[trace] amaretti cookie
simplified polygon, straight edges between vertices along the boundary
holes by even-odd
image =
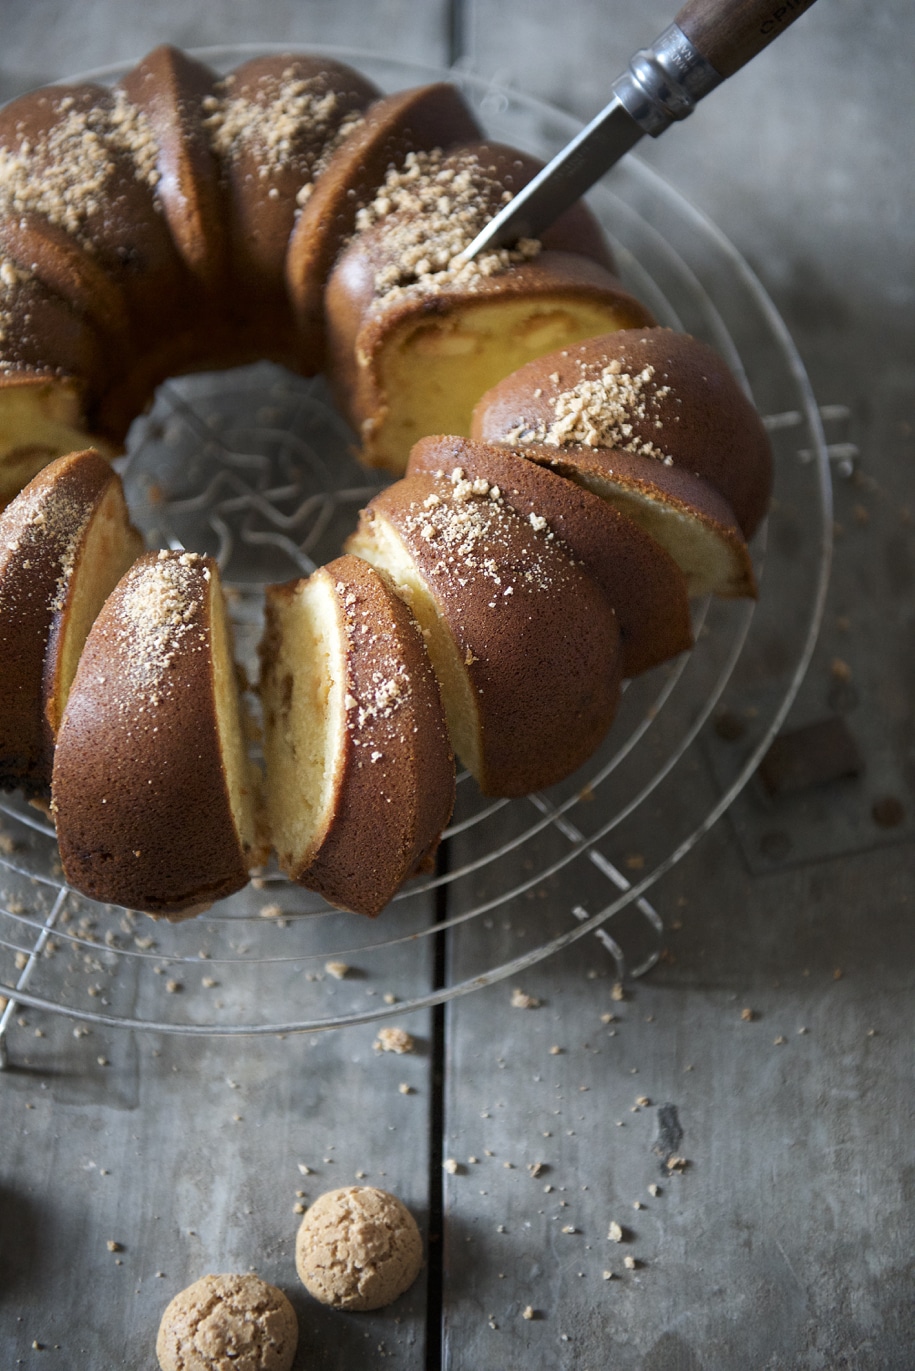
[[[374,1187],[353,1186],[327,1192],[319,1197],[305,1214],[296,1237],[296,1266],[301,1281],[315,1298],[339,1310],[368,1311],[390,1305],[412,1285],[421,1270],[423,1258],[422,1240],[414,1217],[396,1196]]]
[[[165,1309],[155,1342],[160,1371],[291,1371],[299,1338],[295,1311],[283,1292],[252,1273],[207,1275],[176,1295]]]
[[[161,552],[141,556],[109,596],[86,641],[59,731],[52,778],[52,803],[64,873],[69,883],[94,899],[172,917],[188,917],[246,884],[250,867],[263,857],[255,822],[255,776],[247,758],[229,628],[215,562],[193,553]]]
[[[432,856],[451,813],[454,796],[454,765],[437,684],[418,628],[409,610],[369,564],[347,555],[318,570],[310,579],[268,588],[261,686],[264,717],[266,777],[271,835],[283,870],[294,880],[319,892],[333,904],[374,916],[388,903],[404,880]]]

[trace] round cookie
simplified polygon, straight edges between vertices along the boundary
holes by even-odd
[[[164,1311],[157,1338],[156,1351],[161,1371],[291,1371],[298,1339],[296,1314],[283,1292],[252,1274],[207,1275],[176,1295]]]
[[[305,1215],[296,1238],[296,1266],[300,1279],[315,1299],[339,1309],[362,1311],[378,1309],[393,1302],[411,1286],[421,1269],[423,1258],[421,1237],[414,1218],[399,1199],[387,1192],[371,1187],[354,1186],[323,1193]]]

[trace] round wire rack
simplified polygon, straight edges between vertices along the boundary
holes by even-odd
[[[802,365],[783,322],[752,271],[714,225],[635,157],[629,157],[589,197],[615,248],[622,278],[664,323],[703,338],[719,350],[750,391],[770,430],[776,457],[775,497],[769,520],[752,547],[760,591],[757,601],[695,603],[695,650],[628,685],[618,717],[602,748],[578,774],[548,792],[512,801],[487,801],[467,775],[459,776],[456,807],[436,873],[410,882],[376,922],[338,911],[270,870],[196,920],[175,924],[88,900],[64,884],[51,822],[16,796],[0,798],[0,993],[6,997],[0,1036],[21,1004],[97,1023],[187,1034],[297,1033],[363,1023],[442,1002],[522,971],[579,938],[596,934],[621,975],[639,976],[657,961],[663,925],[647,893],[712,827],[747,781],[784,721],[810,659],[823,610],[829,568],[832,519],[829,465],[818,412]],[[216,556],[224,574],[240,659],[253,673],[264,584],[305,574],[337,554],[361,507],[384,479],[357,465],[354,438],[335,411],[320,378],[307,381],[263,363],[245,370],[173,379],[160,389],[153,407],[131,430],[123,473],[133,516],[152,546],[184,546]],[[459,84],[489,135],[548,158],[577,131],[576,120],[548,106],[462,72],[446,73],[344,50],[327,51],[357,66],[387,91],[448,76]],[[741,738],[728,782],[716,788],[703,754],[722,716],[740,719]],[[224,70],[266,48],[205,50],[198,55]],[[91,76],[114,81],[124,70],[107,70]]]

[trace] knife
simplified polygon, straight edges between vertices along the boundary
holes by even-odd
[[[759,53],[813,4],[815,0],[687,0],[672,23],[650,48],[636,52],[624,73],[613,83],[614,99],[493,218],[460,256],[467,262],[481,252],[517,242],[520,238],[536,238],[646,134],[657,137],[674,122],[689,116],[698,101]]]

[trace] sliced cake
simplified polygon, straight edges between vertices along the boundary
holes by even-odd
[[[746,544],[765,514],[772,490],[772,458],[768,438],[758,414],[720,357],[700,341],[667,329],[625,330],[547,355],[525,366],[481,397],[475,411],[471,433],[482,441],[506,444],[594,490],[653,534],[682,566],[692,594],[753,595],[755,583]]]
[[[407,473],[462,477],[472,482],[482,480],[497,488],[503,500],[532,524],[558,539],[602,587],[617,616],[620,628],[623,676],[632,677],[674,657],[692,645],[688,596],[685,580],[676,563],[653,538],[599,497],[506,448],[455,437],[431,437],[421,440],[412,450]]]
[[[161,552],[141,556],[109,596],[86,642],[62,720],[54,759],[52,802],[64,872],[69,884],[94,899],[180,919],[196,913],[247,883],[249,867],[263,858],[255,817],[256,778],[246,754],[231,636],[215,562],[193,553]]]
[[[43,469],[0,516],[0,789],[21,789],[30,798],[47,800],[49,796],[54,743],[79,657],[92,624],[109,593],[142,550],[142,539],[130,523],[120,479],[96,452],[89,450],[64,455]]]
[[[371,500],[346,548],[379,568],[410,606],[421,627],[440,684],[453,748],[487,795],[519,796],[559,781],[585,761],[605,735],[617,709],[622,658],[617,619],[602,589],[543,525],[524,518],[484,479],[469,481],[455,471],[449,476],[413,475],[395,483]]]
[[[454,797],[454,766],[438,688],[418,627],[406,606],[369,564],[347,555],[318,570],[311,578],[268,588],[261,689],[264,714],[266,777],[270,829],[282,869],[295,881],[322,894],[330,903],[371,916],[378,915],[406,878],[431,859],[450,815]]]
[[[326,296],[330,379],[342,408],[363,440],[362,460],[401,474],[414,442],[429,433],[469,434],[472,409],[485,390],[532,358],[594,334],[654,323],[648,310],[626,292],[607,267],[610,260],[597,224],[581,203],[568,211],[539,242],[526,241],[465,263],[460,256],[487,219],[538,170],[539,163],[499,144],[475,144],[445,154],[437,151],[410,153],[402,167],[392,169],[372,203],[357,216],[358,233],[340,257],[328,281]]]

